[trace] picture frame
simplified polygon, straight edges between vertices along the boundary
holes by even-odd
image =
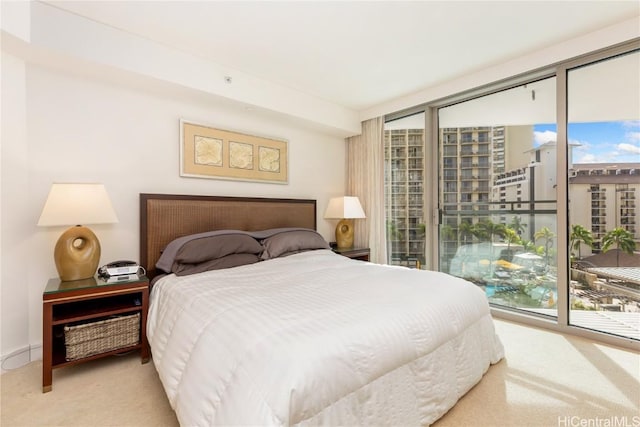
[[[283,184],[288,184],[288,141],[281,139],[252,135],[240,132],[216,128],[181,119],[180,124],[180,176],[188,177],[265,182]]]

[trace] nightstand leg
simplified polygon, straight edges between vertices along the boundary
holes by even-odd
[[[42,392],[45,393],[52,390],[52,368],[53,344],[52,337],[53,333],[52,328],[52,305],[48,303],[43,303],[43,358],[42,367],[43,371],[42,376]]]
[[[147,317],[149,302],[149,293],[148,288],[142,291],[142,296],[141,325],[140,329],[141,335],[141,360],[142,364],[149,362],[150,356],[150,351],[147,339],[146,333]]]

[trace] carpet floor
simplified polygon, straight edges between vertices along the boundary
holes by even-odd
[[[506,358],[490,368],[483,380],[461,399],[434,427],[487,426],[546,426],[568,427],[581,426],[609,426],[640,427],[640,354],[575,337],[529,327],[496,319],[496,329],[505,346]],[[102,359],[81,365],[54,370],[52,392],[41,393],[41,361],[33,362],[0,376],[0,423],[3,427],[26,426],[177,426],[178,422],[168,402],[152,362],[142,365],[137,352],[127,355]]]

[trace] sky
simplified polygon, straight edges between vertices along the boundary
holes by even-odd
[[[613,122],[570,123],[568,127],[568,136],[570,144],[578,144],[573,150],[573,163],[640,163],[640,121],[619,121]],[[557,141],[556,124],[534,125],[535,146],[551,141]]]

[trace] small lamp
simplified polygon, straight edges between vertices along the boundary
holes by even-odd
[[[362,218],[366,218],[365,214],[357,197],[353,196],[344,196],[330,199],[329,204],[325,212],[324,219],[340,219],[335,232],[336,241],[338,248],[348,248],[353,246],[354,238],[354,223],[353,219]]]
[[[99,240],[90,229],[78,224],[95,224],[118,223],[117,217],[108,196],[104,185],[95,183],[53,183],[37,225],[48,226],[75,225],[64,232],[57,241],[54,252],[54,258],[57,270],[62,281],[68,281],[85,279],[93,277],[98,267],[101,251]]]

